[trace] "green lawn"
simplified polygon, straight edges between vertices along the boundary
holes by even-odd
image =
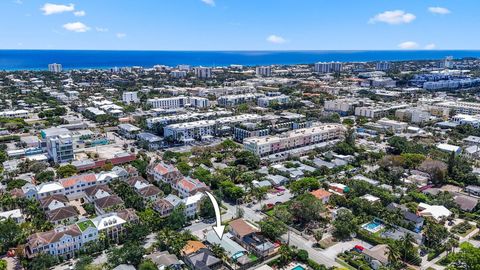
[[[254,262],[258,260],[258,257],[254,254],[250,253],[252,254],[248,254],[248,258],[253,262]]]
[[[86,221],[78,222],[77,225],[80,229],[82,232],[86,230],[89,227],[95,227],[93,222],[90,220],[84,220]]]

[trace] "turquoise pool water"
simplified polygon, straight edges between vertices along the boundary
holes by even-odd
[[[365,229],[371,232],[376,232],[380,230],[382,228],[383,224],[377,221],[373,221],[371,222],[366,224],[362,226]]]
[[[291,269],[294,270],[305,270],[305,268],[300,265],[298,265],[293,268]]]

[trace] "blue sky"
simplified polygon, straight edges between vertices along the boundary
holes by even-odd
[[[363,50],[430,49],[480,49],[479,20],[480,1],[476,0],[249,0],[57,0],[48,1],[31,0],[0,0],[0,49],[70,49],[133,50]]]

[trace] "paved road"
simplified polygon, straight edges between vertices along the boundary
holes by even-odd
[[[312,247],[313,242],[312,242],[297,234],[293,232],[290,232],[290,238],[288,236],[288,233],[282,236],[282,240],[286,241],[290,240],[290,246],[296,246],[297,248],[306,250],[308,253],[310,258],[316,262],[324,265],[328,267],[333,267],[331,266],[340,267],[342,266],[335,262],[335,257],[325,256],[322,252],[317,250]]]

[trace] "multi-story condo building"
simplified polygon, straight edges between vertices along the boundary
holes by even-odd
[[[394,112],[399,109],[407,108],[409,106],[405,104],[401,104],[399,105],[386,106],[364,107],[356,107],[355,110],[355,115],[357,116],[361,116],[369,118],[373,118],[375,119],[384,117],[388,116],[391,112]]]
[[[235,106],[241,104],[250,102],[254,102],[260,97],[264,95],[259,94],[247,93],[249,94],[232,95],[228,95],[219,97],[217,100],[218,105],[220,106],[227,107]]]
[[[480,103],[472,102],[451,101],[445,101],[447,102],[443,102],[435,104],[437,106],[443,108],[448,108],[459,114],[475,115],[480,114]]]
[[[125,104],[136,103],[140,102],[140,99],[138,97],[138,92],[134,91],[132,92],[123,92],[122,97],[122,99]]]
[[[257,105],[261,107],[267,107],[271,104],[273,103],[282,104],[286,104],[290,102],[290,97],[286,95],[280,94],[282,95],[259,97],[257,101]]]
[[[466,78],[462,79],[452,79],[450,80],[432,81],[425,82],[422,87],[426,90],[440,90],[445,89],[443,90],[456,89],[469,88],[474,87],[480,85],[480,79],[478,78]]]
[[[208,67],[195,67],[194,69],[195,77],[202,79],[207,79],[212,77],[212,69]]]
[[[266,136],[270,133],[270,129],[264,125],[259,124],[255,123],[243,123],[234,127],[233,135],[233,139],[236,141],[241,142],[246,138],[255,137],[259,137]]]
[[[462,114],[458,114],[452,117],[452,122],[453,122],[460,125],[469,125],[475,128],[479,128],[480,126],[480,115],[470,115]]]
[[[53,63],[54,64],[49,64],[48,66],[48,70],[51,72],[57,73],[62,72],[62,66],[61,64]]]
[[[269,66],[258,66],[260,67],[256,67],[256,75],[261,76],[268,77],[272,76],[272,68]]]
[[[324,110],[330,112],[335,112],[343,116],[349,115],[354,113],[354,110],[355,106],[359,104],[359,102],[355,100],[351,99],[336,99],[334,100],[326,100],[324,103]]]
[[[210,107],[210,101],[207,99],[209,98],[197,97],[190,97],[189,96],[188,101],[189,106],[197,108],[206,108]]]
[[[253,137],[244,139],[243,143],[246,150],[250,151],[256,155],[261,157],[294,149],[306,146],[334,140],[342,138],[345,132],[343,125],[335,124],[324,124],[326,125],[316,126],[308,128],[292,130],[282,134],[262,137]]]
[[[339,62],[319,62],[314,64],[314,71],[318,73],[328,73],[341,72],[343,67],[343,64]]]
[[[11,111],[6,111],[0,112],[0,117],[7,118],[28,118],[29,114],[28,116],[29,112],[26,110],[9,110]]]
[[[147,99],[147,104],[151,105],[155,109],[171,109],[182,108],[188,106],[199,108],[206,108],[210,106],[209,100],[207,98],[199,97],[195,97],[177,96],[179,97]]]
[[[170,72],[170,76],[174,78],[185,78],[187,75],[187,71],[183,70],[174,70]]]
[[[57,164],[66,163],[71,161],[74,159],[73,144],[72,136],[65,134],[54,137],[47,138],[46,144],[48,153],[50,158]]]
[[[162,98],[148,99],[146,103],[152,106],[152,108],[169,109],[180,108],[185,107],[186,103],[187,105],[188,98],[184,96],[178,96],[180,97]]]
[[[190,65],[182,64],[180,65],[179,66],[178,64],[177,69],[185,71],[189,71],[191,70],[191,66]]]
[[[214,119],[219,117],[231,115],[232,113],[231,111],[222,110],[218,111],[201,113],[190,113],[174,115],[165,116],[159,117],[155,117],[146,119],[147,127],[150,129],[154,128],[155,125],[160,125],[162,126],[170,124],[199,120],[210,119]]]
[[[386,71],[390,70],[391,65],[390,62],[384,61],[380,61],[382,62],[377,62],[376,64],[376,68],[374,68],[378,71]]]
[[[225,130],[238,123],[249,121],[258,121],[262,119],[262,116],[254,114],[245,114],[229,117],[220,118],[216,120],[206,120],[193,122],[189,122],[169,125],[164,127],[164,137],[170,137],[180,142],[190,142],[196,140],[202,140],[211,138],[216,135]]]

